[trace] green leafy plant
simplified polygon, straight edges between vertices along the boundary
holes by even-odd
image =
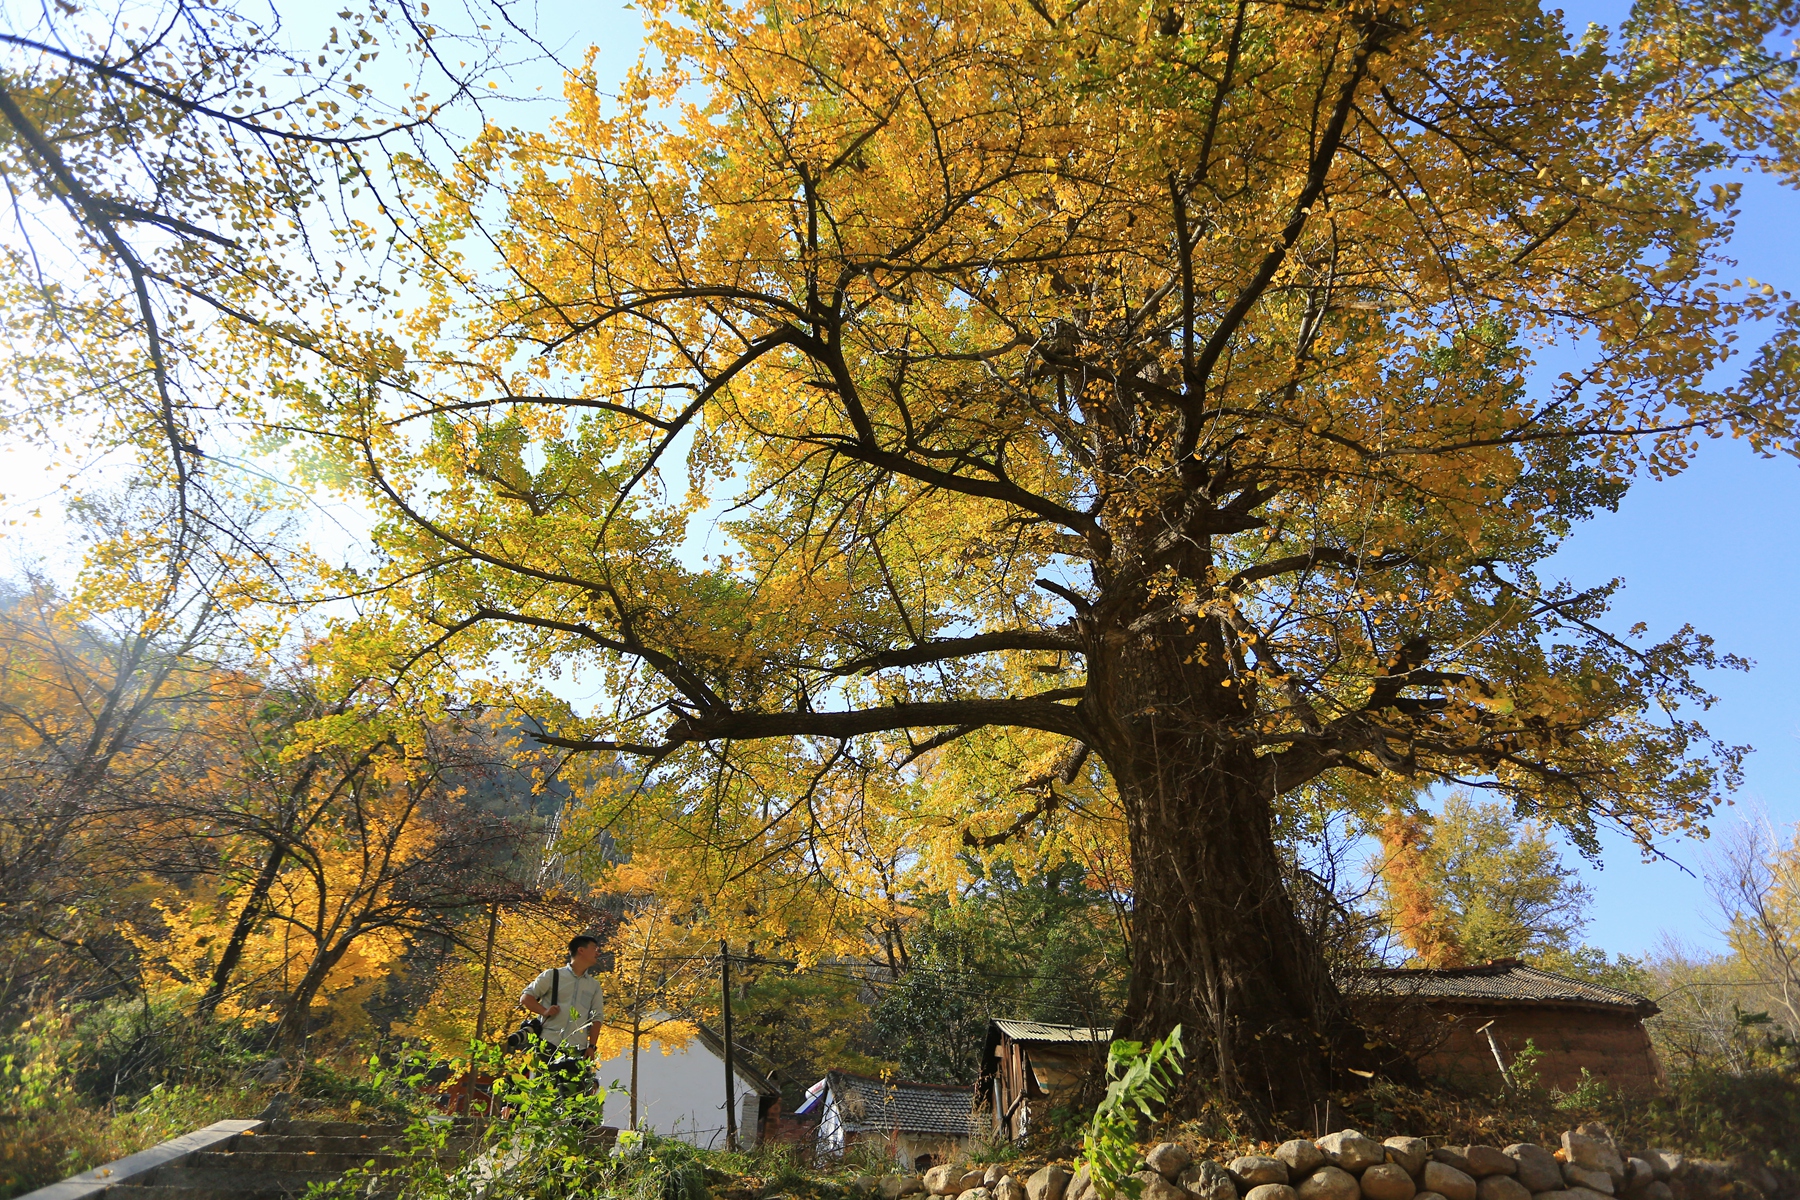
[[[497,1194],[512,1200],[561,1200],[581,1196],[604,1196],[612,1200],[708,1200],[708,1163],[729,1160],[740,1168],[751,1165],[746,1155],[719,1155],[650,1132],[627,1130],[613,1138],[602,1126],[607,1089],[595,1090],[583,1076],[560,1077],[536,1050],[510,1062],[494,1046],[474,1045],[467,1060],[450,1064],[453,1077],[472,1066],[478,1074],[492,1077],[493,1115],[468,1124],[429,1114],[410,1123],[397,1164],[379,1169],[354,1171],[310,1190],[308,1200],[356,1200],[367,1195],[397,1192],[412,1200],[477,1200]],[[371,1063],[374,1088],[415,1089],[424,1082],[424,1058],[405,1058],[383,1068]],[[773,1174],[773,1182],[797,1182],[802,1178],[790,1148],[758,1154],[754,1165]]]
[[[1585,1066],[1581,1071],[1581,1080],[1572,1091],[1556,1093],[1554,1099],[1557,1109],[1565,1111],[1585,1111],[1600,1108],[1612,1098],[1612,1090],[1604,1080],[1594,1078]]]
[[[1530,1095],[1539,1088],[1539,1075],[1538,1064],[1544,1055],[1543,1051],[1536,1047],[1533,1040],[1527,1039],[1524,1047],[1514,1055],[1512,1063],[1506,1069],[1505,1075],[1509,1086],[1521,1094]]]
[[[237,1068],[205,1031],[183,1030],[157,1012],[154,1021],[141,1021],[142,1005],[68,1005],[43,1008],[0,1030],[0,1198],[26,1193],[75,1172],[125,1156],[224,1117],[243,1115],[248,1098]],[[163,1082],[183,1075],[193,1082]]]
[[[1181,1074],[1184,1054],[1178,1025],[1164,1039],[1152,1043],[1147,1051],[1141,1042],[1117,1040],[1111,1044],[1107,1063],[1108,1090],[1083,1131],[1081,1164],[1087,1167],[1096,1195],[1106,1200],[1121,1192],[1136,1200],[1142,1191],[1142,1182],[1130,1177],[1138,1157],[1136,1131],[1140,1119],[1155,1119],[1154,1106],[1167,1105],[1175,1077]]]
[[[982,1165],[1015,1162],[1024,1156],[1024,1150],[1017,1142],[1010,1140],[976,1141],[967,1148],[965,1156],[970,1163]]]

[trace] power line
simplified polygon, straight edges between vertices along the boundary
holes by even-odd
[[[901,977],[914,973],[952,975],[989,980],[1009,979],[1018,980],[1039,980],[1045,973],[998,972],[977,968],[957,968],[910,965],[901,970],[895,979],[883,980],[867,977],[871,982],[892,983]],[[828,969],[854,970],[865,965],[824,963],[802,968],[797,961],[772,959],[756,956],[731,954],[732,961],[741,966],[768,966],[781,968],[797,973],[808,973]],[[715,964],[719,961],[719,954],[690,956],[647,956],[647,962],[696,962]],[[875,973],[893,970],[880,964],[867,964],[865,968]],[[1068,968],[1058,968],[1060,974],[1070,974]]]
[[[643,962],[720,965],[723,957],[740,966],[779,968],[793,974],[838,980],[880,990],[900,989],[907,985],[907,976],[915,973],[942,977],[934,982],[939,992],[963,999],[982,1002],[984,1010],[991,1013],[995,988],[974,985],[1001,981],[1056,982],[1043,973],[992,972],[975,969],[917,966],[909,967],[897,977],[883,979],[880,974],[890,968],[847,963],[822,963],[806,968],[791,960],[777,960],[755,955],[715,954],[645,956]],[[1034,1007],[1050,1010],[1091,1024],[1098,1011],[1107,1008],[1104,1004],[1090,1006],[1068,999],[1047,1004],[1041,998]],[[1082,983],[1094,986],[1103,981],[1095,979],[1080,979]]]

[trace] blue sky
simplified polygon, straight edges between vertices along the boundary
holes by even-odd
[[[1641,484],[1632,490],[1616,514],[1605,514],[1579,529],[1553,560],[1554,568],[1577,584],[1595,584],[1620,576],[1627,584],[1615,610],[1618,628],[1642,619],[1658,634],[1688,623],[1715,637],[1720,648],[1754,659],[1755,669],[1745,674],[1718,672],[1708,681],[1720,701],[1704,719],[1709,729],[1726,742],[1754,746],[1736,802],[1713,822],[1716,828],[1765,810],[1770,821],[1791,826],[1800,819],[1800,707],[1795,704],[1800,667],[1800,525],[1800,469],[1792,459],[1760,460],[1734,441],[1708,444],[1694,467],[1675,479]],[[1631,847],[1613,842],[1602,870],[1583,867],[1595,898],[1589,940],[1612,951],[1637,954],[1651,948],[1664,930],[1692,943],[1715,943],[1714,920],[1701,883],[1670,862],[1641,863]],[[1670,857],[1698,875],[1706,849],[1692,842],[1669,846]],[[1794,252],[1786,247],[1782,274],[1768,273],[1777,286],[1800,287]],[[1800,216],[1800,202],[1790,196],[1781,201],[1790,220]]]
[[[1761,459],[1735,441],[1706,443],[1692,469],[1672,479],[1641,482],[1630,491],[1616,514],[1603,514],[1575,531],[1550,566],[1580,586],[1622,577],[1627,584],[1615,607],[1618,629],[1643,620],[1654,636],[1689,624],[1715,638],[1720,649],[1746,656],[1757,664],[1748,674],[1719,672],[1708,682],[1720,701],[1704,719],[1709,729],[1727,743],[1752,745],[1743,786],[1713,826],[1764,815],[1778,826],[1800,823],[1800,627],[1800,465],[1794,458]],[[1612,840],[1602,870],[1582,866],[1595,897],[1588,940],[1615,952],[1642,954],[1665,932],[1695,945],[1717,947],[1716,921],[1699,878],[1707,848],[1691,842],[1666,848],[1674,862],[1642,863],[1632,847]],[[1800,197],[1763,177],[1744,177],[1744,202],[1732,248],[1743,273],[1800,294]],[[1615,29],[1629,7],[1614,0],[1564,6],[1571,30],[1593,22]]]

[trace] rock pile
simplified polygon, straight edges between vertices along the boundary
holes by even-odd
[[[1355,1130],[1339,1131],[1314,1140],[1298,1139],[1281,1144],[1271,1155],[1244,1155],[1221,1167],[1210,1161],[1193,1162],[1177,1143],[1162,1143],[1151,1150],[1136,1178],[1144,1184],[1141,1200],[1709,1200],[1723,1188],[1718,1170],[1691,1169],[1681,1155],[1651,1150],[1629,1157],[1621,1153],[1603,1126],[1586,1125],[1564,1133],[1556,1151],[1525,1143],[1506,1146],[1433,1146],[1422,1138],[1399,1136],[1378,1141]],[[1065,1196],[1028,1194],[1029,1200],[1100,1200],[1083,1170],[1071,1179]]]
[[[1151,1148],[1133,1177],[1142,1184],[1139,1200],[1719,1200],[1737,1179],[1773,1200],[1778,1190],[1774,1177],[1719,1163],[1688,1159],[1674,1152],[1648,1150],[1629,1156],[1621,1152],[1603,1125],[1589,1124],[1564,1133],[1556,1150],[1524,1143],[1503,1147],[1434,1145],[1422,1138],[1399,1136],[1378,1141],[1353,1129],[1284,1143],[1271,1153],[1239,1156],[1223,1166],[1208,1159],[1195,1161],[1179,1143],[1165,1142]],[[943,1164],[919,1176],[890,1176],[869,1188],[888,1200],[919,1192],[962,1200],[1101,1200],[1084,1167],[1073,1175],[1062,1165],[1043,1166],[1022,1181],[999,1163],[980,1170],[965,1164]]]

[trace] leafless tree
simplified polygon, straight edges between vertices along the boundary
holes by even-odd
[[[1722,931],[1749,974],[1766,989],[1760,996],[1792,1036],[1800,1036],[1800,829],[1796,829],[1794,839],[1785,845],[1766,814],[1756,814],[1724,833],[1706,866],[1707,889],[1723,921]]]

